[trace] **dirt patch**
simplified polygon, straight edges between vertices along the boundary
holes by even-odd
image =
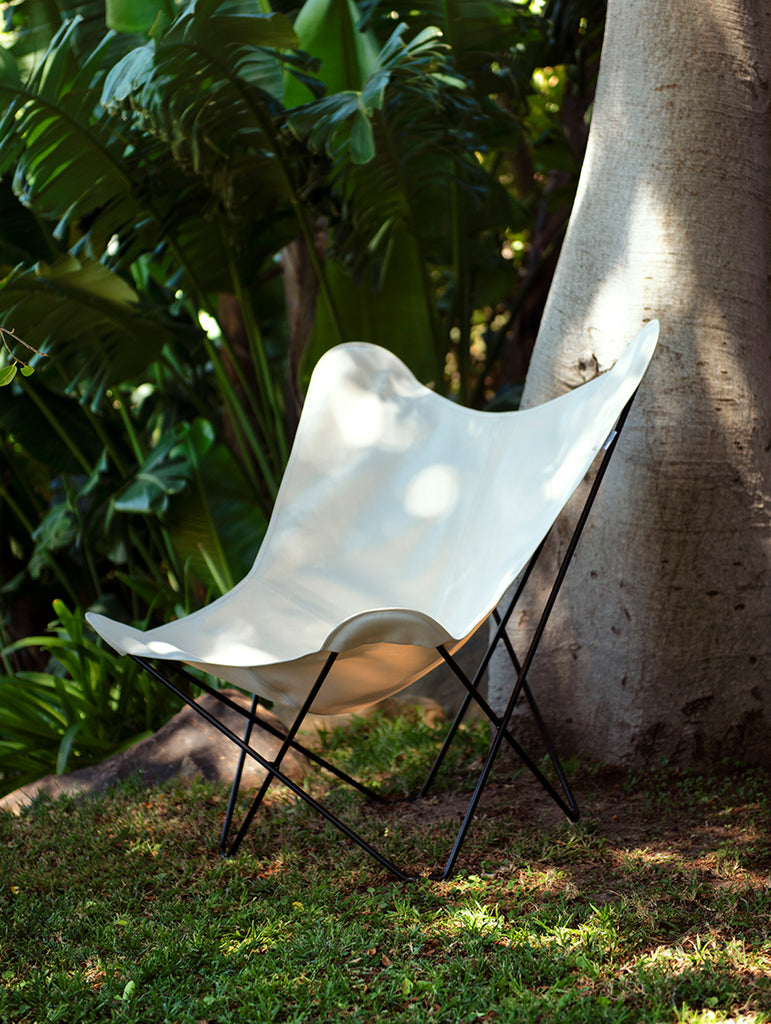
[[[743,773],[707,779],[699,796],[694,797],[687,784],[689,776],[673,772],[670,780],[637,780],[629,773],[611,768],[578,773],[570,781],[581,811],[575,828],[527,770],[520,773],[512,782],[498,781],[502,776],[495,772],[481,799],[469,837],[473,847],[475,835],[491,833],[491,826],[500,823],[499,833],[510,836],[538,825],[547,833],[563,827],[566,847],[573,843],[573,852],[566,857],[572,882],[585,892],[592,892],[600,904],[617,892],[619,878],[634,877],[636,872],[692,872],[705,883],[726,889],[771,888],[771,829],[762,793],[741,793]],[[401,824],[416,831],[446,822],[459,825],[466,811],[471,793],[445,792],[417,800],[370,806],[367,812],[386,824]],[[600,872],[594,863],[599,852],[605,866]]]

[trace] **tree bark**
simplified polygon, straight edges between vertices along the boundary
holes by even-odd
[[[693,765],[728,758],[771,764],[771,342],[769,338],[769,0],[636,0],[610,0],[593,120],[578,193],[528,373],[523,404],[536,405],[607,369],[645,320],[661,320],[661,339],[532,669],[531,682],[563,752],[579,752],[610,763],[642,765],[663,757]],[[537,595],[511,626],[516,648],[525,648],[539,604]],[[499,706],[512,674],[502,657],[491,665],[490,693]],[[560,525],[550,543],[545,573],[538,574],[540,595],[570,532]]]

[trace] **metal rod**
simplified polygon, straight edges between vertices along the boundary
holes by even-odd
[[[315,682],[293,722],[272,764],[274,769],[280,768],[282,762],[285,755],[290,748],[296,734],[309,711],[330,671],[337,657],[337,652],[331,652],[327,659]],[[253,800],[248,812],[228,852],[231,856],[235,854],[241,843],[258,808],[272,783],[274,776],[271,771],[266,777]]]
[[[222,854],[226,847],[227,839],[240,786],[241,779],[246,758],[246,751],[242,748],[239,753],[239,758],[224,821],[219,843],[219,850]],[[249,718],[246,724],[243,740],[245,745],[249,746],[253,726],[255,722],[255,716],[258,699],[256,693],[252,699]]]
[[[578,812],[577,805],[569,786],[565,779],[565,800],[558,792],[519,743],[507,727],[504,731],[504,738],[548,794],[571,820],[577,820]],[[499,728],[502,721],[479,693],[470,694],[494,727]],[[464,686],[468,688],[471,684],[465,674],[450,655],[446,654],[446,660]]]
[[[221,690],[217,690],[185,670],[179,663],[173,663],[175,673],[188,680],[191,684],[209,694],[217,700],[248,721],[250,718],[263,729],[275,737],[283,741],[288,733],[286,727],[278,728],[266,719],[248,711],[225,695]],[[382,796],[299,742],[293,738],[291,745],[292,749],[300,753],[326,771],[355,788],[369,799],[383,803],[388,802]]]
[[[353,829],[307,793],[293,780],[278,769],[273,767],[267,759],[251,747],[247,747],[239,737],[202,706],[154,668],[147,660],[134,655],[128,655],[139,664],[154,678],[172,692],[221,733],[285,785],[289,790],[319,813],[322,817],[389,871],[402,881],[412,881],[417,877],[404,872],[369,843]]]
[[[498,625],[472,681],[472,690],[477,690],[498,643],[505,634],[505,627],[514,608],[522,593],[544,545],[545,539],[537,548],[520,577],[520,581],[510,602],[502,623],[498,620]],[[418,795],[419,798],[426,796],[443,762],[452,742],[473,698],[473,693],[469,689],[446,735],[442,746]],[[444,659],[448,659],[446,649],[441,645],[437,649]],[[497,610],[492,613],[498,618]]]
[[[545,628],[591,509],[635,397],[636,390],[625,406],[616,424],[615,431],[605,449],[605,453],[579,517],[566,552],[544,607],[505,711],[473,793],[450,856],[441,877],[446,879],[451,873],[474,815],[485,784],[495,761],[522,688],[525,682]]]
[[[557,801],[571,821],[577,821],[580,816],[579,808],[547,728],[531,690],[529,683],[524,680],[522,688],[537,724],[543,742],[564,794],[567,804],[558,799]],[[504,644],[517,674],[522,670],[508,634],[504,634],[503,638]]]

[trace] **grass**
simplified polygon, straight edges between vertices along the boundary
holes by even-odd
[[[578,827],[563,822],[522,781],[496,784],[465,846],[458,875],[447,882],[397,883],[292,801],[276,798],[261,812],[238,857],[223,861],[214,852],[227,794],[198,782],[145,790],[131,782],[102,797],[39,803],[21,818],[0,817],[0,1021],[6,1024],[41,1022],[177,1022],[181,1024],[288,1021],[421,1022],[689,1022],[771,1022],[771,855],[766,779],[760,772],[722,768],[702,777],[663,768],[643,777],[578,767],[576,785],[586,813]],[[335,799],[370,836],[384,838],[403,861],[427,868],[448,843],[457,823],[445,817],[482,741],[471,731],[428,815],[416,815],[404,804],[382,814],[337,793]],[[397,767],[400,789],[411,782],[417,765],[406,753],[406,740],[416,741],[425,756],[434,731],[412,723],[381,723],[348,736],[327,737],[327,746],[350,764],[368,747],[378,767]]]

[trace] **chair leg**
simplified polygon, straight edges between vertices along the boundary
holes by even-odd
[[[537,725],[543,743],[559,781],[568,803],[568,808],[557,798],[558,803],[572,821],[577,821],[579,817],[579,809],[571,790],[552,740],[531,690],[529,683],[524,678],[522,689]],[[504,634],[503,640],[516,674],[521,674],[521,667],[508,635]],[[498,613],[494,612],[497,620]]]
[[[309,697],[290,730],[283,738],[281,750],[272,762],[267,759],[202,706],[144,659],[132,656],[151,676],[166,687],[239,748],[243,757],[249,756],[262,766],[267,776],[228,852],[232,855],[238,848],[270,783],[276,779],[285,785],[292,793],[310,806],[329,823],[399,879],[403,881],[415,880],[415,875],[404,871],[326,807],[307,793],[280,769],[281,762],[289,748],[305,750],[294,738],[336,657],[333,653],[325,665]],[[512,699],[506,715],[501,719],[497,733],[469,804],[449,859],[443,871],[430,877],[447,878],[451,874],[501,743],[504,738],[516,749],[522,759],[537,776],[542,774],[508,732],[508,723],[517,700]],[[247,718],[247,735],[251,738],[250,722],[252,726],[260,720],[254,713],[254,703],[249,714],[226,697],[219,695],[220,700]],[[334,770],[338,777],[354,785],[367,796],[383,799],[341,771]],[[497,718],[481,696],[474,692],[472,696],[494,722]],[[233,784],[228,811],[231,818],[239,785]],[[468,687],[472,685],[459,668],[455,666],[456,671]],[[218,693],[199,681],[194,681],[217,697]],[[449,664],[454,664],[452,657],[444,652]],[[243,766],[239,757],[238,781]],[[541,779],[547,789],[551,788],[547,780]],[[552,794],[559,801],[558,794]]]
[[[457,663],[446,651],[441,651],[447,663],[478,705],[496,731],[501,731],[503,738],[550,796],[570,819],[574,821],[578,820],[579,811],[545,724],[541,716],[526,680],[522,680],[519,686],[512,691],[512,713],[522,693],[528,693],[533,706],[545,740],[544,744],[552,760],[563,790],[564,798],[555,788],[513,735],[508,727],[511,713],[506,721],[496,714],[484,698],[476,691],[472,692],[473,685]]]
[[[219,854],[224,854],[227,847],[227,839],[240,787],[241,780],[246,759],[246,751],[242,748],[239,753],[239,757],[224,821],[219,843]],[[258,698],[255,694],[251,703],[250,714],[245,727],[243,742],[245,746],[249,745],[252,731],[256,718],[256,711],[258,704]]]
[[[175,674],[187,680],[193,688],[201,689],[247,721],[253,718],[253,723],[283,742],[288,735],[285,727],[278,728],[272,723],[258,714],[254,714],[231,700],[220,691],[210,686],[203,680],[194,676],[183,669],[178,663],[174,663]],[[379,802],[387,802],[384,798],[298,741],[295,737],[290,744],[291,749],[299,753],[319,767],[356,789],[369,799]],[[141,659],[133,659],[142,664]]]
[[[180,688],[145,659],[130,654],[134,661],[140,665],[155,679],[172,692],[204,720],[225,736],[245,754],[260,764],[268,774],[270,780],[275,779],[279,781],[296,796],[310,806],[323,818],[380,864],[402,881],[413,881],[417,876],[403,871],[353,829],[322,804],[307,793],[292,779],[282,772],[275,762],[270,762]],[[337,769],[334,774],[356,785],[359,790],[383,803],[381,798]],[[314,687],[316,693],[337,656],[331,654],[321,673],[321,678]],[[287,748],[304,749],[288,735],[283,746]],[[247,714],[227,698],[219,697],[222,702],[242,713]],[[217,692],[205,685],[201,687],[216,696]],[[305,713],[300,713],[297,729],[301,723]],[[239,843],[243,835],[236,838]],[[246,831],[242,824],[241,833]],[[202,685],[196,679],[196,685]]]
[[[470,685],[464,681],[467,692],[452,724],[446,735],[442,746],[431,768],[428,776],[418,796],[426,796],[438,772],[459,728],[476,693],[498,643],[506,635],[505,630],[508,620],[522,593],[544,545],[545,541],[539,545],[521,575],[515,592],[509,603],[506,615],[501,619],[495,610],[497,627]],[[436,648],[447,662],[449,656],[444,647]],[[453,659],[448,662],[455,672],[457,663]]]
[[[578,809],[528,685],[527,675],[567,566],[564,561],[543,613],[524,663],[520,667],[504,629],[526,579],[521,584],[505,615],[496,614],[496,634],[472,683],[443,646],[437,649],[467,690],[467,698],[451,729],[454,735],[471,700],[476,702],[497,729],[447,862],[442,872],[430,877],[444,879],[451,875],[485,786],[503,741],[508,743],[545,789],[572,820],[577,820]],[[146,670],[239,747],[241,753],[220,842],[221,852],[229,831],[245,758],[250,755],[268,772],[227,854],[236,853],[273,779],[278,779],[291,791],[311,806],[330,823],[401,880],[412,880],[414,876],[403,871],[355,831],[307,793],[280,770],[281,762],[290,748],[313,754],[296,742],[295,737],[336,658],[331,653],[289,732],[282,739],[282,745],[275,759],[270,762],[250,746],[251,731],[256,718],[254,700],[249,713],[199,680],[192,681],[247,718],[245,738],[241,739],[145,660],[133,657]],[[513,736],[508,727],[519,697],[524,692],[535,713],[567,800],[562,798]],[[502,639],[515,666],[519,668],[518,677],[503,717],[496,715],[478,691],[478,684],[496,645]],[[368,796],[378,796],[358,782],[314,756],[313,758]],[[446,740],[421,792],[427,791],[450,744]],[[528,576],[541,548],[527,569]]]
[[[521,667],[506,632],[506,627],[531,572],[543,549],[546,538],[541,543],[531,559],[516,591],[502,616],[495,610],[496,631],[485,656],[485,665],[489,660],[498,642],[503,641],[517,673],[517,677],[506,711],[500,720],[477,692],[478,674],[470,683],[455,662],[443,648],[437,648],[468,691],[468,697],[477,701],[493,723],[497,725],[497,730],[476,791],[470,803],[467,814],[469,823],[502,741],[506,739],[540,782],[571,820],[578,820],[579,810],[527,680],[527,676],[555,602],[584,528],[634,401],[634,394],[624,408],[613,430],[604,444],[604,454],[582,509],[532,638],[524,663]],[[532,709],[549,755],[554,766],[567,801],[563,801],[548,781],[516,742],[507,728],[519,697],[523,691]],[[446,870],[450,871],[468,827],[465,820]],[[468,704],[467,699],[462,706],[464,715]]]
[[[508,728],[519,694],[514,688],[505,713],[500,720],[487,756],[468,805],[463,820],[444,870],[435,877],[442,881],[451,875],[485,787],[504,738],[512,745],[521,758],[551,795],[565,810],[565,805],[539,770],[512,737]]]
[[[299,729],[308,713],[336,659],[336,654],[330,654],[324,667],[320,673],[306,700],[294,720],[272,764],[274,769],[280,768],[283,759],[290,748]],[[228,852],[231,856],[235,854],[275,776],[271,770],[261,785]]]
[[[471,682],[443,647],[437,648],[466,688],[469,696],[479,704],[496,727],[496,732],[444,871],[437,878],[447,878],[451,874],[502,742],[506,740],[546,790],[572,821],[578,820],[579,810],[527,681],[528,674],[561,586],[573,556],[632,404],[630,398],[605,446],[605,452],[575,527],[568,547],[548,596],[521,668],[505,631],[506,626],[524,586],[522,581],[502,617],[495,611],[497,626],[495,635],[486,655],[487,661],[499,640],[503,640],[517,672],[517,677],[504,714],[499,719],[477,691],[478,677]],[[561,797],[511,734],[508,727],[519,697],[523,691],[534,712],[539,729],[546,742],[546,749],[558,775],[566,800]],[[527,574],[531,571],[543,548],[543,541],[528,565]],[[431,781],[436,772],[432,768]],[[464,700],[464,715],[467,704]],[[457,727],[454,722],[453,734]]]

